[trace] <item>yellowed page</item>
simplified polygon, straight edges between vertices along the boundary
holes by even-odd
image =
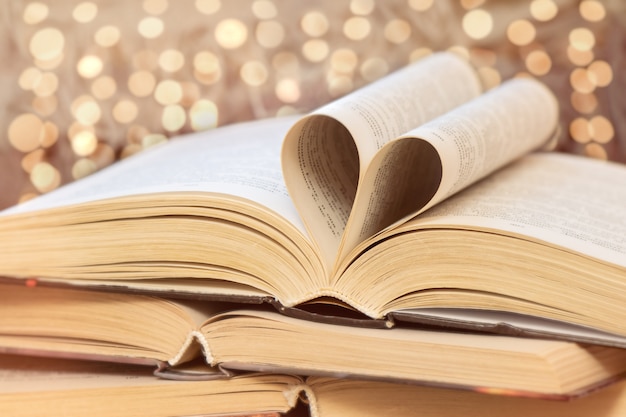
[[[319,109],[296,124],[288,133],[283,147],[282,160],[287,186],[304,221],[329,266],[336,257],[340,241],[352,209],[355,193],[363,173],[378,150],[394,138],[476,97],[481,91],[479,80],[473,68],[463,59],[451,53],[436,53]]]
[[[521,78],[508,81],[501,86],[413,130],[386,145],[375,157],[359,185],[352,214],[347,226],[342,247],[341,258],[357,245],[386,227],[409,218],[434,205],[524,154],[545,144],[552,138],[558,125],[558,104],[553,94],[542,84],[531,78]]]
[[[492,229],[501,233],[521,235],[562,247],[626,268],[626,217],[623,212],[626,205],[626,167],[618,164],[558,153],[539,153],[532,154],[423,214],[414,221],[418,228],[425,225]]]

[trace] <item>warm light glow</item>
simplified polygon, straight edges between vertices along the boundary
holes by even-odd
[[[606,15],[606,10],[604,6],[600,1],[594,0],[582,0],[579,5],[579,11],[581,16],[586,20],[592,22],[597,22],[603,20]]]
[[[302,47],[302,53],[304,57],[308,60],[312,62],[319,62],[324,60],[328,56],[329,52],[329,46],[327,42],[320,39],[313,39],[304,43]]]
[[[586,28],[576,28],[571,31],[569,35],[569,39],[570,45],[577,49],[581,51],[586,51],[590,50],[594,47],[595,43],[595,37],[593,33],[590,29]]]
[[[180,70],[184,66],[185,60],[183,53],[177,50],[173,49],[167,49],[160,54],[158,61],[160,68],[167,72],[175,72]]]
[[[80,59],[77,64],[77,70],[80,75],[85,78],[93,78],[99,75],[103,68],[103,61],[98,57],[94,55],[89,55]]]
[[[255,35],[258,43],[262,46],[266,48],[275,48],[279,46],[284,40],[285,36],[285,30],[282,24],[276,21],[263,21],[259,22],[256,28]]]
[[[184,125],[186,121],[186,114],[184,109],[179,105],[168,105],[163,109],[162,118],[162,125],[164,129],[170,132],[174,132],[180,130]]]
[[[215,29],[215,37],[220,46],[226,49],[234,49],[239,47],[244,44],[247,39],[248,33],[247,26],[239,20],[235,19],[225,19],[218,23]]]
[[[545,22],[553,19],[557,15],[558,11],[558,7],[556,3],[552,0],[533,0],[530,5],[530,12],[533,18],[539,21]]]
[[[198,131],[210,129],[216,127],[218,123],[218,106],[212,101],[204,99],[196,102],[189,111],[189,116],[192,129]]]
[[[409,0],[409,6],[413,9],[420,12],[425,11],[431,8],[434,2],[434,0]]]
[[[550,71],[552,64],[551,58],[545,51],[541,50],[536,50],[529,53],[525,59],[525,63],[527,68],[530,73],[537,76],[541,76],[546,74]]]
[[[159,37],[163,33],[164,29],[164,22],[159,18],[153,16],[144,18],[139,22],[138,26],[138,30],[141,35],[145,38],[149,39],[153,39]]]
[[[488,36],[491,32],[493,28],[493,19],[490,13],[481,9],[474,9],[465,14],[462,21],[462,26],[466,34],[473,39],[482,39]]]
[[[510,41],[514,44],[520,46],[528,45],[535,39],[536,33],[535,27],[532,23],[527,20],[514,20],[507,28],[507,36]]]
[[[300,99],[300,89],[297,81],[293,79],[283,79],[276,84],[275,92],[277,97],[283,102],[288,103],[294,103]]]
[[[385,25],[384,31],[384,35],[386,39],[390,42],[394,44],[400,44],[408,40],[411,35],[411,26],[406,20],[400,19],[394,19]]]
[[[269,71],[263,63],[259,61],[248,61],[242,66],[240,71],[240,75],[243,81],[247,84],[251,86],[259,86],[263,84],[267,81],[269,75]]]
[[[312,11],[306,13],[301,20],[301,27],[305,34],[312,37],[319,37],[324,35],[328,30],[330,26],[329,20],[325,15],[320,12],[316,11]]]
[[[96,16],[98,12],[98,8],[96,4],[91,2],[84,2],[77,5],[74,10],[72,15],[74,19],[78,22],[83,23],[88,23],[92,21]]]
[[[344,22],[343,32],[346,37],[351,40],[361,40],[365,38],[370,34],[371,30],[371,25],[368,19],[364,17],[357,16],[350,18]]]
[[[62,32],[55,28],[45,28],[36,32],[30,40],[29,49],[33,57],[39,60],[45,61],[49,61],[54,59],[61,55],[65,44],[65,38]]]

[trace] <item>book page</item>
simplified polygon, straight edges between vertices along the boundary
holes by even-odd
[[[80,180],[30,201],[6,210],[2,214],[18,213],[110,198],[151,193],[197,191],[230,195],[254,201],[281,215],[304,232],[304,228],[285,187],[280,164],[280,148],[286,131],[296,121],[297,117],[284,117],[237,124],[174,138],[168,142],[117,163],[84,179]]]
[[[398,136],[476,97],[481,91],[480,83],[474,69],[463,59],[451,53],[437,53],[408,66],[317,110],[296,124],[288,133],[282,151],[283,165],[288,189],[311,234],[323,253],[328,265],[335,259],[340,240],[351,212],[357,188],[363,173],[377,151]]]
[[[432,206],[520,156],[547,143],[558,128],[558,105],[555,97],[544,85],[532,79],[519,78],[508,81],[499,87],[417,128],[388,144],[376,155],[364,176],[355,199],[354,208],[342,244],[342,257],[361,242],[387,227],[407,219]]]
[[[537,153],[528,156],[426,212],[413,221],[417,227],[442,225],[489,229],[507,234],[517,234],[566,248],[626,268],[626,217],[624,213],[626,198],[626,166],[560,153]]]

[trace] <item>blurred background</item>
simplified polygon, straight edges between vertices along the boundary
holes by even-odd
[[[516,75],[533,75],[548,85],[560,99],[562,132],[555,150],[626,163],[626,2],[619,0],[304,0],[161,0],[39,1],[9,0],[0,2],[0,200],[1,209],[52,190],[177,135],[251,119],[307,112],[435,51],[452,50],[466,57],[476,68],[487,90]]]

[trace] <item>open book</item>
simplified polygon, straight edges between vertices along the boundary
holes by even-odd
[[[285,312],[308,311],[335,306],[368,319],[437,321],[437,308],[508,312],[587,326],[574,336],[574,329],[558,330],[553,322],[541,322],[532,333],[557,334],[573,340],[594,341],[626,347],[626,225],[623,214],[626,189],[625,167],[556,153],[528,153],[545,145],[559,128],[556,99],[544,85],[530,78],[513,79],[483,94],[474,71],[463,59],[439,52],[306,116],[263,120],[229,126],[176,139],[46,195],[0,213],[0,276],[121,291],[137,291],[208,299],[269,300]],[[463,326],[481,322],[480,316],[458,320],[450,313],[443,320]],[[500,330],[497,318],[481,327]]]
[[[455,417],[482,417],[486,415],[505,415],[509,417],[622,417],[626,411],[626,383],[620,383],[600,392],[568,402],[490,395],[482,393],[370,381],[316,377],[301,378],[288,375],[255,374],[220,380],[167,381],[146,374],[142,368],[116,364],[0,355],[0,414],[6,416],[31,417],[45,415],[62,415],[66,417],[99,416],[163,417],[177,415],[260,417],[297,416],[326,417],[335,416],[358,417],[408,416]]]
[[[390,381],[449,388],[477,390],[521,396],[562,399],[578,397],[621,380],[626,372],[626,350],[596,345],[585,346],[571,342],[512,337],[488,334],[445,332],[413,328],[376,329],[332,324],[293,318],[277,312],[267,306],[243,309],[238,306],[194,301],[173,301],[161,297],[41,286],[30,287],[6,284],[0,286],[0,352],[15,354],[55,357],[67,357],[150,365],[157,375],[170,379],[188,379],[187,364],[199,359],[214,368],[193,375],[217,379],[247,371]]]

